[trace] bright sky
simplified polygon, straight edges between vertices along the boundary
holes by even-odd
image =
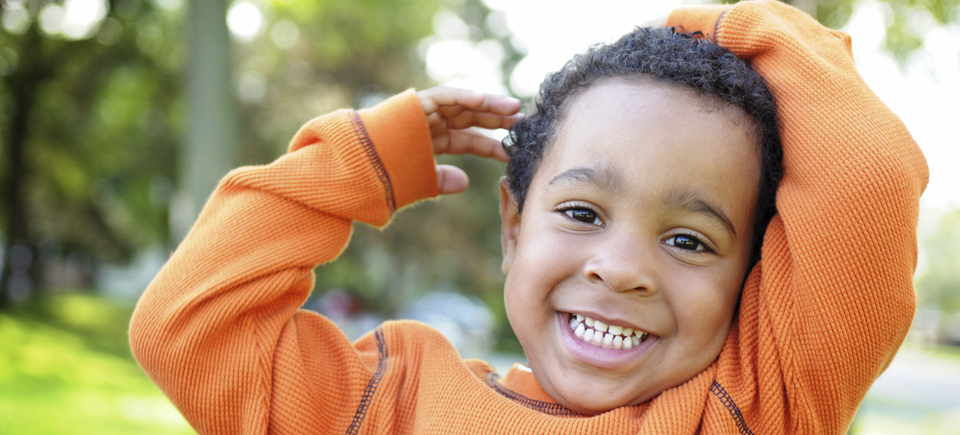
[[[919,19],[917,23],[924,33],[924,46],[901,72],[891,57],[881,50],[887,12],[877,0],[863,0],[858,5],[853,18],[844,30],[852,35],[855,59],[861,74],[878,96],[900,116],[925,153],[931,172],[931,180],[922,201],[925,209],[941,211],[960,207],[960,138],[955,132],[960,116],[957,102],[960,98],[960,25],[954,24],[946,28]],[[574,54],[597,42],[614,40],[637,25],[665,16],[679,4],[690,4],[690,1],[668,0],[639,2],[635,0],[599,0],[589,3],[573,0],[553,0],[547,8],[541,0],[484,0],[493,9],[502,11],[500,17],[514,34],[515,45],[524,46],[529,54],[518,66],[510,80],[517,92],[533,94],[545,74],[558,68]],[[476,46],[466,41],[466,26],[454,14],[440,14],[434,22],[438,37],[424,42],[422,48],[430,74],[441,83],[492,92],[503,92],[497,67],[500,52],[482,43]]]

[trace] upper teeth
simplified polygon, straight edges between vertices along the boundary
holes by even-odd
[[[600,347],[618,349],[630,349],[635,346],[637,346],[647,338],[649,334],[641,331],[635,331],[631,328],[614,325],[608,325],[602,322],[580,314],[574,314],[570,316],[570,327],[576,337],[583,341]]]

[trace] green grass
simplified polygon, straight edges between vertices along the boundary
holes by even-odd
[[[192,430],[179,413],[137,365],[129,351],[126,332],[132,308],[113,305],[97,297],[81,294],[63,294],[50,297],[41,305],[9,312],[0,312],[0,428],[3,433],[23,435],[58,434],[194,434]]]

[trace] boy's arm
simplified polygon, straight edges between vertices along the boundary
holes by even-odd
[[[235,169],[222,180],[193,228],[143,295],[134,314],[130,329],[131,345],[138,362],[200,433],[265,433],[273,394],[274,360],[280,335],[311,290],[315,265],[334,259],[347,244],[353,219],[377,225],[386,225],[394,209],[424,197],[436,195],[437,187],[429,131],[416,97],[411,92],[397,97],[365,113],[339,111],[313,120],[300,129],[290,146],[290,152],[270,165]],[[362,377],[366,369],[356,351],[346,348],[347,340],[334,326],[310,321],[313,330],[326,326],[330,351],[321,356],[320,366],[343,372],[345,378]],[[327,406],[349,406],[351,396],[331,401]],[[330,396],[345,392],[342,385],[330,385]]]
[[[925,159],[901,121],[873,93],[855,71],[848,35],[823,27],[798,10],[773,0],[727,6],[681,9],[673,13],[666,24],[701,31],[748,62],[765,78],[777,101],[784,152],[784,176],[777,194],[778,215],[771,222],[764,240],[761,262],[751,273],[744,290],[739,321],[721,355],[718,381],[752,430],[761,433],[839,433],[847,428],[869,387],[890,362],[908,331],[916,307],[912,279],[917,261],[916,230],[919,198],[929,177]]]
[[[139,363],[201,434],[242,434],[290,430],[301,433],[329,433],[347,428],[377,363],[377,346],[367,339],[354,348],[334,324],[314,313],[297,310],[311,292],[315,265],[334,259],[345,248],[354,220],[382,226],[388,222],[394,210],[423,198],[465,189],[466,177],[458,168],[434,166],[433,153],[471,153],[507,159],[498,142],[452,129],[480,125],[490,128],[509,127],[510,117],[482,112],[491,104],[486,96],[442,89],[402,94],[364,112],[339,111],[306,123],[291,143],[290,152],[268,166],[239,168],[223,178],[192,230],[142,296],[130,326],[131,347]],[[470,111],[457,104],[462,100],[484,104]]]

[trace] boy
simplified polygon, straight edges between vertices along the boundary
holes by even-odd
[[[845,34],[824,29],[800,12],[776,2],[748,2],[675,11],[666,24],[704,33],[748,62],[765,78],[778,102],[785,172],[776,194],[777,213],[763,233],[753,225],[763,220],[764,165],[755,145],[765,137],[762,120],[746,120],[724,100],[671,84],[664,79],[603,79],[583,85],[567,102],[542,106],[557,113],[552,129],[540,130],[541,155],[501,184],[506,302],[510,320],[527,353],[532,373],[516,367],[501,380],[484,361],[460,359],[454,348],[433,329],[413,322],[390,322],[351,345],[327,319],[297,309],[310,292],[314,265],[335,258],[347,241],[352,220],[385,225],[394,210],[422,198],[464,189],[466,176],[456,168],[434,166],[430,153],[473,153],[507,160],[503,150],[483,138],[457,129],[474,125],[487,128],[509,127],[519,106],[515,101],[442,89],[402,95],[364,113],[340,112],[310,122],[294,138],[290,153],[269,166],[236,170],[225,178],[189,235],[142,298],[131,325],[131,343],[139,362],[200,433],[839,433],[848,426],[866,390],[892,358],[912,320],[917,203],[928,176],[923,157],[899,120],[884,107],[855,74]],[[513,167],[521,160],[523,125],[514,130]],[[754,265],[754,243],[762,236],[762,260]]]

